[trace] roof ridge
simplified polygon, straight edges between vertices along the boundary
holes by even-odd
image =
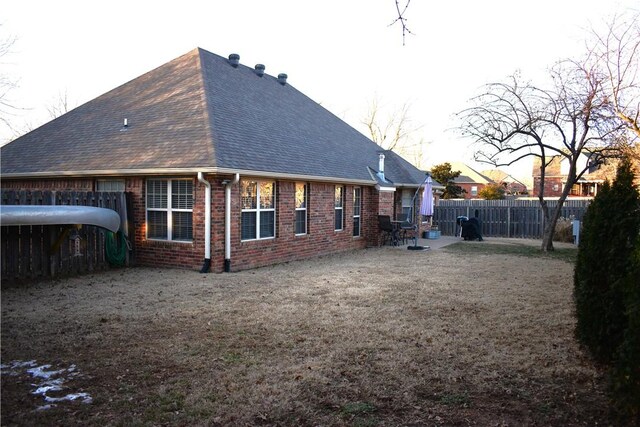
[[[467,169],[465,170],[461,170],[461,176],[466,176],[474,181],[479,183],[478,178],[485,180],[488,183],[494,183],[494,180],[479,172],[468,165],[462,162],[452,162],[452,170],[457,169]]]
[[[213,162],[213,166],[217,166],[216,151],[213,142],[213,138],[212,121],[210,111],[210,107],[209,92],[206,84],[205,67],[202,66],[202,58],[203,52],[208,52],[198,46],[195,50],[197,51],[197,62],[196,66],[198,70],[200,78],[200,83],[202,91],[201,98],[203,105],[204,112],[203,113],[205,124],[205,130],[207,137],[210,142],[207,147],[209,157]]]

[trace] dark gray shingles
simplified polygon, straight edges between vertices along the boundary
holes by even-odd
[[[289,84],[281,85],[276,78],[267,74],[259,78],[252,68],[241,65],[234,69],[225,58],[200,49],[196,49],[87,103],[22,137],[2,148],[2,174],[53,171],[75,171],[213,167],[239,170],[312,176],[318,177],[373,181],[368,169],[377,170],[380,147]],[[392,152],[386,152],[386,176],[396,184],[419,184],[424,177],[423,173]],[[128,130],[121,131],[124,117],[129,121]]]
[[[196,167],[209,165],[212,161],[212,153],[202,93],[203,89],[197,49],[116,88],[19,138],[2,148],[2,174],[54,171],[85,171],[119,169],[139,169]],[[123,122],[126,117],[129,125],[126,131],[122,131]]]
[[[289,83],[281,85],[275,77],[266,75],[259,77],[252,68],[240,65],[236,68],[231,66],[226,59],[214,54],[201,50],[204,77],[208,99],[218,166],[227,168],[360,180],[371,180],[368,168],[377,169],[380,147],[327,110],[297,90]],[[393,153],[387,153],[386,175],[395,182],[414,183],[424,177],[421,172]]]

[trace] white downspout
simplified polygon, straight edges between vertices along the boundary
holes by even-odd
[[[201,270],[200,271],[201,273],[205,273],[209,272],[211,263],[211,185],[208,181],[204,179],[204,176],[202,172],[198,172],[197,177],[199,182],[205,185],[205,253],[204,262]]]
[[[225,249],[224,272],[231,272],[231,187],[239,182],[240,178],[239,173],[236,173],[234,179],[231,181],[226,180],[222,182],[225,184]]]

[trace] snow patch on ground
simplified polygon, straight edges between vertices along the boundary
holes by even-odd
[[[75,365],[71,365],[67,368],[51,370],[52,365],[48,364],[38,365],[35,359],[28,361],[12,361],[7,364],[0,364],[0,374],[5,375],[17,376],[24,374],[28,375],[33,378],[36,383],[31,384],[34,388],[30,393],[36,395],[41,395],[47,404],[38,407],[37,410],[46,410],[56,406],[51,403],[66,401],[72,401],[79,400],[83,403],[88,404],[92,402],[92,397],[87,393],[82,392],[72,393],[65,393],[69,388],[65,383],[80,375]]]

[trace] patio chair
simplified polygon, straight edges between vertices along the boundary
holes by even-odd
[[[398,244],[398,231],[394,228],[389,215],[379,215],[378,218],[379,228],[383,236],[383,244],[388,241],[390,245],[397,246]]]
[[[406,244],[407,238],[408,238],[407,233],[411,234],[410,238],[415,239],[417,238],[417,225],[410,222],[408,218],[409,214],[400,214],[398,217],[398,221],[400,221],[399,226],[400,235],[403,245]]]

